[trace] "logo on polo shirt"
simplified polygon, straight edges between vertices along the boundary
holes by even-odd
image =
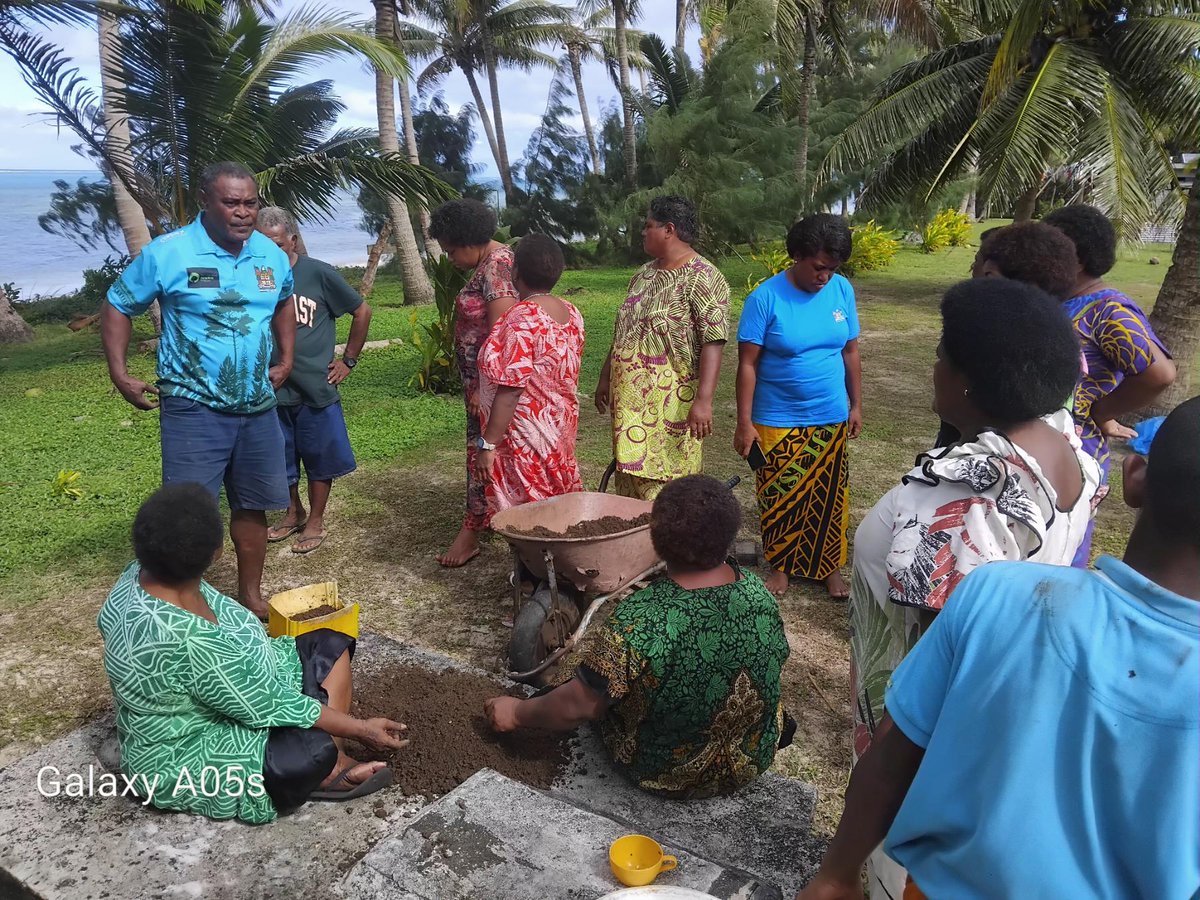
[[[189,288],[217,288],[220,286],[219,281],[219,273],[217,269],[213,268],[189,268],[187,271],[187,280]]]
[[[276,290],[276,283],[272,267],[254,267],[257,278],[259,291]]]
[[[844,311],[840,308],[833,311],[833,317],[835,322],[840,323],[844,322],[846,319],[846,315]]]

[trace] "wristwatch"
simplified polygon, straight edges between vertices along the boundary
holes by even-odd
[[[496,445],[488,441],[482,435],[476,438],[475,443],[476,448],[481,451],[496,451]]]
[[[357,365],[358,361],[357,357],[343,356],[342,360],[347,367],[347,368],[352,369]]]

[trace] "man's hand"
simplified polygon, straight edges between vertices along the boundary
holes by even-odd
[[[157,399],[159,392],[158,388],[127,374],[119,379],[114,379],[114,385],[125,400],[135,407],[142,410],[149,410],[157,408],[158,404]],[[154,399],[147,399],[146,394],[153,395]]]
[[[861,407],[851,407],[847,425],[847,437],[852,440],[858,438],[862,432],[863,420]]]
[[[704,401],[697,399],[692,404],[688,418],[688,430],[696,440],[701,440],[712,434],[712,421],[713,413],[711,401]]]
[[[361,732],[356,736],[360,743],[375,751],[404,749],[410,741],[399,737],[407,732],[407,726],[386,718],[373,718],[362,721]]]
[[[860,882],[857,878],[849,882],[841,882],[819,872],[796,896],[796,900],[861,900],[864,896]]]
[[[290,374],[291,368],[280,365],[276,365],[269,368],[269,379],[274,389],[278,390],[288,378]]]
[[[611,404],[611,379],[606,368],[602,372],[595,391],[594,400],[595,405],[598,411],[603,414],[609,411]]]
[[[495,458],[495,451],[491,450],[479,450],[476,459],[476,475],[480,482],[484,484],[490,484],[492,481],[492,475]]]
[[[330,385],[338,385],[349,375],[351,371],[350,367],[346,365],[344,361],[340,359],[335,359],[327,366],[328,374],[327,380]]]
[[[485,715],[489,725],[494,731],[502,733],[515,731],[518,727],[516,713],[521,700],[506,696],[500,696],[485,700]]]
[[[1123,425],[1115,419],[1110,419],[1096,423],[1101,433],[1101,434],[1110,439],[1130,440],[1137,437],[1137,432],[1133,429]]]
[[[740,456],[744,458],[748,457],[754,443],[761,439],[752,423],[739,423],[735,431],[734,442],[734,449]]]

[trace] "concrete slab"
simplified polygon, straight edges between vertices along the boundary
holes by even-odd
[[[662,842],[668,842],[726,866],[736,866],[780,887],[789,898],[816,872],[827,843],[812,834],[812,819],[816,798],[815,789],[801,782],[767,773],[733,796],[683,802],[651,796],[622,775],[612,764],[596,731],[586,727],[579,732],[578,757],[563,779],[552,787],[550,795],[639,829]]]
[[[373,900],[383,897],[411,900],[461,900],[484,898],[491,900],[592,900],[621,887],[609,869],[607,852],[612,841],[631,830],[623,824],[576,807],[485,769],[421,812],[400,834],[383,840],[348,873],[339,888],[345,900]],[[656,884],[692,888],[726,900],[775,900],[781,896],[778,889],[743,871],[724,867],[665,841],[665,851],[678,856],[679,868],[661,875]]]
[[[317,887],[335,882],[377,841],[423,806],[423,798],[407,799],[396,790],[344,804],[306,804],[299,812],[267,826],[250,826],[235,821],[215,822],[199,816],[160,812],[123,797],[44,798],[37,788],[38,771],[52,765],[62,773],[100,774],[117,771],[113,719],[109,714],[0,771],[0,897],[64,900],[142,900],[146,898],[201,898],[219,900],[296,897],[298,885]]]
[[[116,773],[119,769],[111,714],[0,769],[0,898],[44,897],[61,900],[131,900],[151,897],[294,898],[299,884],[316,897],[336,882],[381,839],[403,828],[423,806],[424,798],[407,798],[394,788],[348,804],[308,804],[294,815],[260,827],[157,811],[124,797],[45,798],[38,790],[37,772],[50,765],[63,774]],[[722,866],[752,872],[762,880],[791,891],[807,877],[822,848],[810,836],[812,790],[797,782],[768,776],[735,797],[683,804],[647,796],[614,771],[599,740],[585,728],[576,744],[575,757],[553,795],[622,825],[623,831],[639,831]],[[368,678],[382,666],[398,661],[439,671],[450,668],[494,676],[451,659],[374,635],[363,635],[355,661],[356,678]]]

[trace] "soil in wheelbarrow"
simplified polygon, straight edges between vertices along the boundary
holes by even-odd
[[[393,664],[372,672],[370,679],[356,680],[353,713],[361,717],[387,717],[408,725],[409,746],[395,753],[391,761],[395,779],[406,795],[439,796],[448,792],[482,768],[491,768],[511,778],[537,788],[547,789],[571,759],[566,735],[537,731],[498,735],[490,730],[483,714],[484,700],[505,692],[500,685],[486,678],[449,669],[439,673],[406,664]],[[381,758],[364,748],[352,748],[351,755],[363,760]]]
[[[627,518],[611,515],[591,520],[585,520],[572,525],[562,532],[557,532],[541,525],[525,530],[515,530],[511,532],[517,535],[542,539],[602,537],[644,526],[650,522],[651,514],[647,512],[635,518]]]

